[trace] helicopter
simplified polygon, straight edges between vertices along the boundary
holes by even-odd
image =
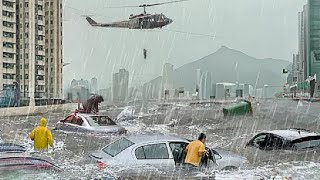
[[[173,21],[172,19],[168,18],[163,14],[148,14],[146,11],[146,7],[156,6],[166,4],[180,2],[185,1],[189,1],[187,0],[175,0],[177,1],[172,1],[160,3],[150,4],[146,4],[135,6],[111,7],[108,8],[120,8],[133,7],[137,7],[144,8],[144,12],[140,14],[136,15],[131,14],[129,18],[129,20],[121,21],[109,23],[98,23],[90,17],[86,15],[86,19],[91,26],[98,27],[112,27],[119,28],[140,29],[150,29],[161,28],[172,23]]]

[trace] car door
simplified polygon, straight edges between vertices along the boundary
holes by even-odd
[[[151,166],[163,168],[174,168],[175,165],[174,162],[171,152],[169,152],[168,144],[165,142],[161,142],[163,143],[153,143],[140,145],[133,149],[133,156],[135,160],[137,165],[147,166]]]
[[[178,166],[183,164],[185,159],[186,153],[185,151],[186,147],[188,144],[187,142],[169,142],[170,152],[171,154],[172,152],[172,156],[174,160],[175,165]]]

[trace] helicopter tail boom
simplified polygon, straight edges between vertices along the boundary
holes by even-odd
[[[97,26],[99,24],[91,18],[87,16],[86,19],[90,25],[95,26]]]

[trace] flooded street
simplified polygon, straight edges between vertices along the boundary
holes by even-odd
[[[296,179],[317,179],[320,175],[319,152],[315,151],[301,154],[287,152],[254,150],[244,146],[256,133],[265,130],[296,128],[304,128],[318,133],[320,115],[319,111],[320,103],[296,102],[290,100],[281,99],[277,100],[262,100],[255,103],[253,116],[240,116],[225,118],[222,113],[222,104],[206,104],[190,105],[186,103],[174,103],[159,106],[155,103],[144,104],[136,103],[136,114],[149,114],[140,118],[116,122],[127,129],[129,134],[136,134],[155,133],[175,135],[190,139],[195,139],[201,131],[207,134],[207,147],[214,147],[218,146],[249,158],[249,167],[232,172],[215,170],[191,175],[182,171],[169,172],[151,168],[147,171],[142,171],[134,167],[109,167],[100,171],[88,156],[88,152],[100,149],[113,140],[118,139],[118,135],[99,136],[53,131],[55,149],[43,154],[39,155],[60,167],[62,172],[51,172],[47,171],[5,173],[1,174],[1,179],[13,179],[17,177],[24,179],[90,179],[94,178],[101,179],[120,177],[130,179],[180,179],[260,179],[269,179],[275,176],[287,176]],[[53,129],[56,122],[70,114],[70,111],[66,111],[47,114],[40,116],[0,117],[2,141],[22,144],[28,147],[28,151],[32,151],[33,143],[29,138],[29,134],[42,116],[48,119],[48,128]],[[123,108],[108,108],[104,106],[100,108],[102,114],[106,114],[115,119]]]

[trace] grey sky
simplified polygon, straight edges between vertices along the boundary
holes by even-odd
[[[113,9],[103,7],[110,6],[137,5],[145,3],[165,2],[170,0],[65,0],[64,43],[64,61],[73,63],[64,69],[64,82],[68,85],[73,78],[78,79],[82,78],[87,79],[94,77],[98,78],[100,89],[111,85],[112,73],[121,68],[125,68],[129,70],[131,78],[133,84],[141,83],[160,75],[162,71],[162,65],[166,62],[173,64],[175,68],[196,60],[216,51],[222,45],[238,50],[257,58],[273,58],[291,61],[292,54],[297,52],[298,13],[306,2],[306,0],[191,0],[187,2],[183,2],[148,8],[147,13],[163,13],[174,21],[173,23],[163,29],[147,30],[112,29],[90,27],[81,14],[94,14],[93,19],[99,22],[109,22],[128,19],[129,15],[140,13],[143,9],[135,8]],[[216,38],[183,34],[165,30],[165,29],[212,35],[216,35]],[[147,60],[143,59],[143,47],[149,51]],[[69,6],[86,12],[83,12],[69,8]]]

